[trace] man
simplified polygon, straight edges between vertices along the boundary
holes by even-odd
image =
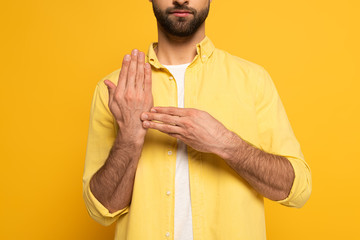
[[[208,14],[211,0],[151,0],[158,26],[158,42],[150,45],[147,56],[142,52],[134,49],[131,54],[124,57],[121,70],[117,70],[98,83],[92,102],[87,150],[83,182],[84,186],[84,198],[90,215],[101,224],[106,225],[116,222],[115,239],[197,239],[266,239],[263,203],[265,197],[290,207],[301,207],[308,200],[311,190],[311,175],[292,130],[272,80],[264,68],[216,48],[205,34],[205,20]]]

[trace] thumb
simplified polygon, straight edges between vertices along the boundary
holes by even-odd
[[[109,99],[113,98],[114,93],[116,88],[116,85],[112,82],[108,80],[105,80],[104,83],[107,87],[108,89],[109,95]]]

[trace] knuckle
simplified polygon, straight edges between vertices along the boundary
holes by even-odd
[[[143,78],[143,73],[140,69],[138,72],[137,70],[137,75],[136,76],[137,80],[142,80]]]
[[[144,63],[145,58],[144,60],[145,55],[144,52],[140,51],[139,53],[139,57],[138,60],[140,63]]]
[[[164,130],[168,132],[172,131],[171,130],[171,126],[167,125],[164,125]]]
[[[115,94],[114,97],[113,97],[116,102],[120,102],[121,100],[121,95],[119,94]]]
[[[139,77],[143,77],[144,75],[144,71],[140,68],[139,70],[138,68],[137,74]]]
[[[122,62],[123,68],[121,68],[121,72],[122,71],[124,67],[128,67],[130,63],[130,61],[125,60]]]
[[[130,63],[130,61],[123,61],[122,66],[120,71],[123,71],[128,70]]]
[[[138,94],[139,100],[144,103],[146,103],[146,99],[144,97],[144,93],[140,90]]]
[[[132,100],[133,98],[133,96],[132,91],[127,91],[124,96],[124,99],[127,100]]]
[[[173,114],[174,116],[175,112],[174,108],[169,108],[169,112],[172,116]]]
[[[142,101],[142,97],[138,94],[137,94],[134,99],[135,100],[138,102],[141,102]]]
[[[154,115],[153,113],[154,118],[155,118],[160,121],[166,121],[166,117],[160,114],[155,113]]]
[[[175,126],[178,122],[177,119],[175,119],[167,115],[165,116],[164,117],[164,122],[166,122],[172,125],[174,125],[175,123]]]
[[[192,109],[188,109],[188,113],[187,111],[188,114],[186,115],[190,116],[194,116],[194,110]]]
[[[134,76],[136,75],[136,72],[134,68],[130,67],[128,73],[129,71],[129,75]]]
[[[186,128],[190,128],[191,126],[191,121],[190,120],[185,118],[186,119],[181,120],[184,122],[182,122],[183,124]]]
[[[190,126],[186,129],[187,134],[189,135],[194,133],[195,131],[194,127],[192,125]]]
[[[209,113],[204,111],[200,111],[200,115],[201,113],[202,115],[207,117],[211,115]]]

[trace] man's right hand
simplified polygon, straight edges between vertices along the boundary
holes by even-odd
[[[133,143],[143,143],[145,135],[147,130],[143,128],[141,119],[140,118],[141,113],[149,111],[153,107],[152,84],[151,67],[149,63],[145,63],[145,54],[135,48],[130,55],[125,55],[119,77],[117,86],[112,82],[108,80],[103,81],[108,88],[109,94],[109,108],[116,120],[119,126],[119,137]]]
[[[151,68],[149,63],[145,63],[145,54],[135,49],[131,55],[126,55],[123,60],[122,67],[120,72],[117,86],[112,82],[106,79],[104,82],[108,88],[109,94],[109,108],[119,126],[119,131],[114,144],[104,164],[93,176],[90,181],[90,188],[96,198],[112,213],[130,205],[132,194],[137,164],[140,158],[145,136],[147,130],[143,128],[140,116],[142,112],[148,112],[153,106],[153,99],[151,87]]]

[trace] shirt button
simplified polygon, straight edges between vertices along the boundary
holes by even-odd
[[[168,155],[172,155],[172,151],[168,151]]]
[[[168,232],[166,232],[165,236],[168,237],[170,236],[170,233]]]
[[[167,191],[166,194],[167,195],[169,196],[171,193],[171,191]]]
[[[171,76],[168,78],[171,80],[173,80],[173,77]]]
[[[202,58],[205,59],[206,57],[206,55],[202,55]]]

